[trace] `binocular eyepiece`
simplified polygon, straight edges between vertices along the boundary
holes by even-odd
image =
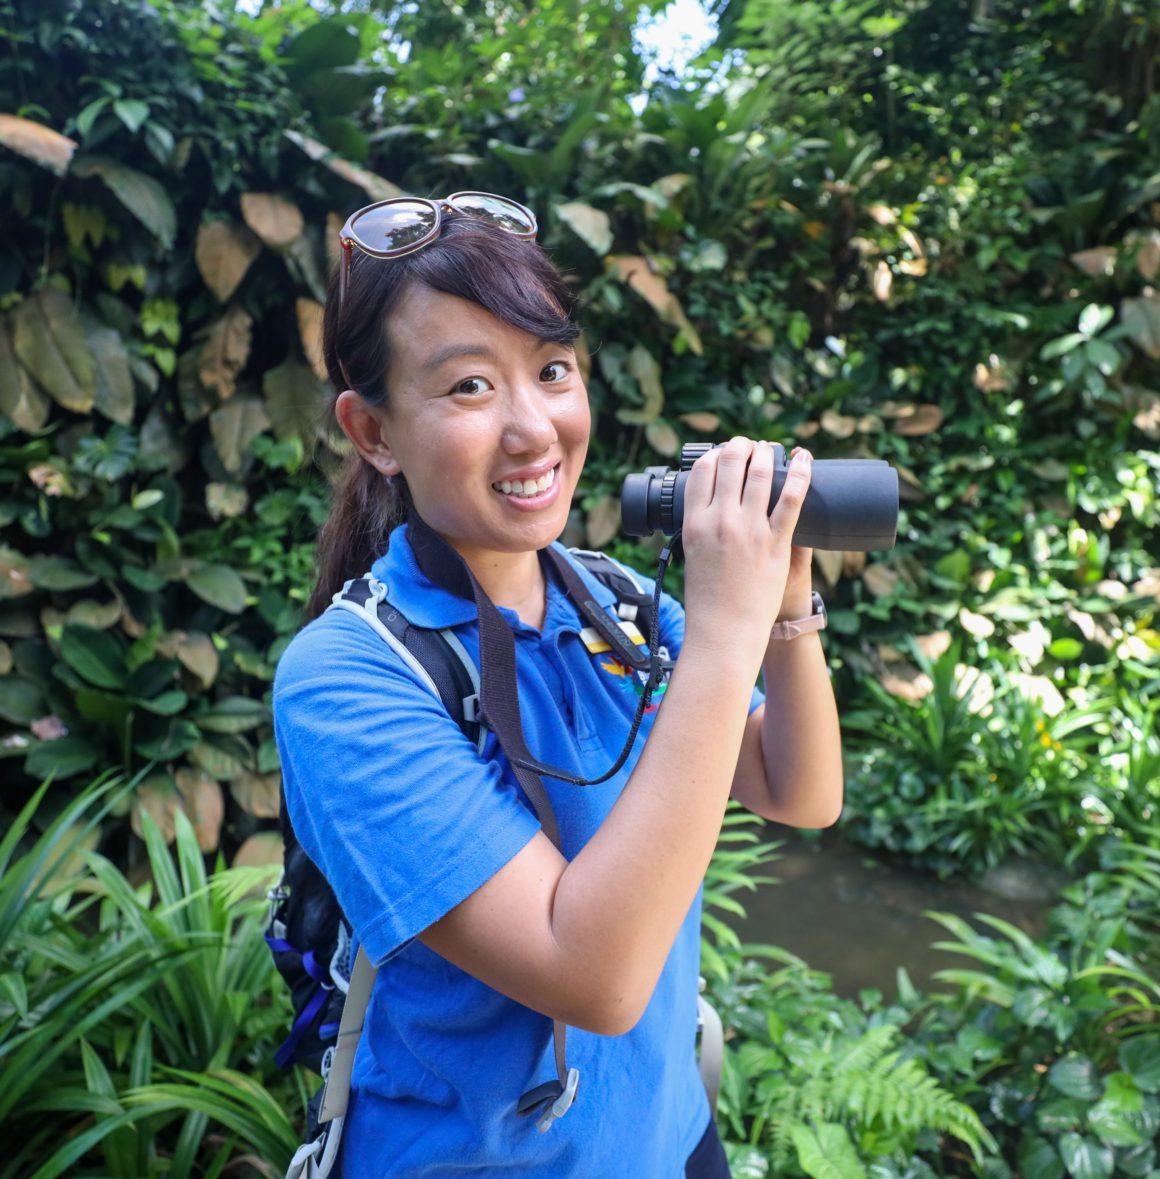
[[[899,497],[897,472],[883,459],[835,459],[813,461],[810,483],[792,539],[794,545],[829,550],[873,551],[893,549],[896,539]],[[670,536],[682,528],[685,489],[692,466],[701,455],[724,443],[689,443],[682,446],[679,470],[656,465],[626,476],[621,491],[622,529],[631,536],[646,537],[658,531]],[[768,512],[772,514],[789,473],[785,447],[774,442],[774,475]]]

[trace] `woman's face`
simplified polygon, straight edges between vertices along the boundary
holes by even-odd
[[[416,284],[408,291],[389,323],[391,360],[388,384],[390,405],[380,416],[386,453],[385,474],[404,473],[418,514],[466,558],[491,552],[519,553],[546,547],[562,534],[587,451],[591,422],[587,391],[570,345],[543,344],[469,301]],[[500,480],[525,482],[549,472],[552,482],[545,491],[523,499],[499,489]]]

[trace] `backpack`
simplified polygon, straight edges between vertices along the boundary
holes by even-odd
[[[374,973],[364,952],[358,952],[353,931],[326,879],[298,844],[288,817],[283,790],[280,813],[284,850],[283,871],[277,886],[268,893],[270,908],[265,936],[278,971],[290,990],[295,1016],[290,1032],[275,1054],[275,1062],[284,1069],[302,1063],[328,1082],[308,1103],[307,1143],[317,1136],[324,1122],[341,1119],[349,1086],[349,1059],[345,1078],[330,1077],[341,1029],[342,1038],[357,1038],[368,991]],[[434,630],[412,626],[396,607],[383,599],[381,583],[369,572],[344,584],[327,609],[347,609],[357,614],[400,654],[439,698],[481,755],[488,731],[479,713],[479,670],[451,628]],[[571,547],[569,553],[616,595],[618,616],[625,631],[629,622],[647,637],[651,631],[653,599],[631,572],[602,552]],[[717,1071],[706,1083],[713,1106],[720,1069],[719,1053],[703,1040],[702,1065]],[[720,1021],[699,995],[700,1026],[720,1031]],[[314,1158],[295,1174],[326,1174]],[[336,1141],[326,1153],[332,1165]],[[310,1145],[320,1154],[322,1138]],[[353,986],[358,998],[346,1003]],[[374,615],[365,605],[374,598]]]

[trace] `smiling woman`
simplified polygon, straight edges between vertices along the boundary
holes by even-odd
[[[566,284],[534,240],[446,207],[440,231],[399,257],[353,254],[341,296],[333,279],[323,328],[335,420],[352,443],[318,545],[319,580],[302,627],[275,671],[273,712],[291,833],[328,883],[375,973],[342,1129],[339,1165],[345,1176],[515,1173],[532,1176],[640,1174],[716,1179],[729,1175],[695,1054],[702,887],[746,733],[757,781],[763,764],[751,719],[763,703],[748,628],[737,626],[736,595],[707,595],[687,651],[685,611],[640,572],[610,561],[656,607],[658,650],[675,661],[662,705],[640,723],[633,656],[616,594],[559,542],[586,458],[591,426],[587,389],[576,365],[574,303]],[[387,644],[352,611],[328,608],[336,591],[368,570],[408,635],[438,630],[480,670],[486,740],[479,746],[464,735],[403,643]],[[731,444],[721,503],[765,533],[769,561],[768,483],[742,502],[739,460],[753,448]],[[733,579],[710,551],[703,564],[723,570],[725,585],[760,580],[756,632],[769,634],[768,573],[731,526]],[[714,470],[703,463],[689,486],[708,503]],[[512,737],[513,724],[526,753],[557,772],[533,775]]]
[[[357,449],[345,459],[335,484],[333,512],[318,536],[319,580],[305,610],[306,622],[319,615],[352,572],[367,569],[405,514],[400,485],[404,480],[420,514],[466,558],[497,605],[526,600],[529,579],[538,585],[541,608],[544,588],[535,553],[562,532],[587,450],[590,421],[587,392],[575,362],[575,298],[540,247],[479,220],[445,211],[440,236],[425,248],[396,259],[382,260],[355,252],[341,309],[333,284],[324,322],[324,355],[336,393],[333,416]],[[488,490],[493,482],[531,477],[557,465],[559,488],[551,502],[511,502]]]

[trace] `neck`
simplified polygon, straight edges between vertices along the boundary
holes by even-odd
[[[527,613],[542,613],[546,597],[545,575],[537,550],[509,553],[476,549],[451,540],[434,531],[415,510],[413,504],[407,503],[407,517],[411,543],[420,567],[432,580],[469,599],[474,595],[467,576],[468,571],[494,605],[513,609],[522,617]]]
[[[543,603],[546,588],[543,570],[536,550],[512,553],[472,550],[450,542],[463,559],[486,594],[495,605],[515,610],[519,614],[531,604]]]

